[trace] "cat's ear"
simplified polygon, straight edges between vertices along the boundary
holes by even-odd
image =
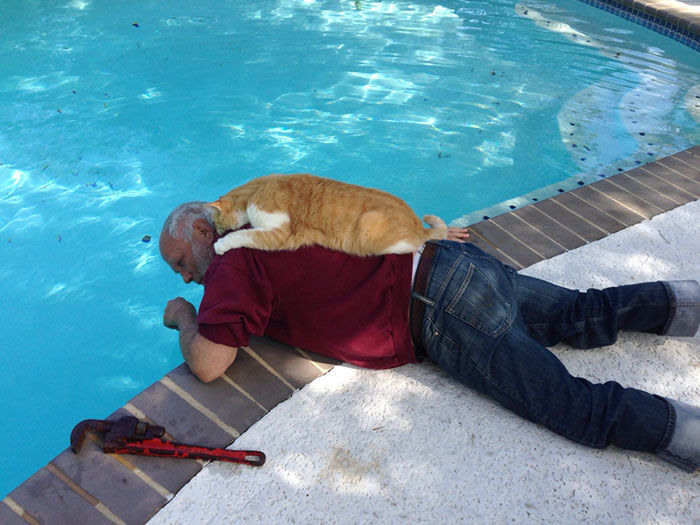
[[[220,213],[222,210],[221,200],[220,199],[209,203],[207,204],[217,209]]]
[[[193,223],[193,236],[197,238],[202,241],[213,243],[214,239],[214,231],[208,221],[201,218],[197,218]]]

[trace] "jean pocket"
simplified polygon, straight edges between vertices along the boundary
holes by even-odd
[[[465,277],[459,284],[454,296],[445,309],[446,313],[473,327],[480,332],[494,339],[503,334],[511,325],[513,321],[513,309],[507,297],[491,282],[486,274],[477,268],[474,264],[470,263]]]

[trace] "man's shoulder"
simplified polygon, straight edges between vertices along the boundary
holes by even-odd
[[[205,274],[204,283],[205,287],[212,282],[221,279],[229,279],[233,278],[237,275],[246,275],[249,271],[254,254],[249,253],[255,251],[245,248],[230,250],[222,255],[215,255],[209,265]]]

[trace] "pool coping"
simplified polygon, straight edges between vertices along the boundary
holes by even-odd
[[[699,145],[627,171],[470,225],[471,242],[518,270],[597,240],[692,201],[700,199],[700,149]],[[216,447],[227,447],[243,432],[297,390],[328,371],[339,362],[265,338],[256,338],[239,353],[235,363],[223,377],[209,384],[200,383],[183,363],[106,418],[111,419],[131,415],[165,426],[169,439]],[[0,502],[0,522],[9,524],[36,523],[144,523],[166,504],[207,462],[193,460],[179,460],[103,454],[99,436],[91,434],[78,455],[67,449],[13,490]],[[627,5],[658,17],[660,13],[671,21],[680,12],[675,1],[605,0]],[[685,28],[700,36],[700,7],[696,7]]]
[[[676,0],[613,0],[615,2],[655,17],[700,36],[700,5],[695,5],[691,2],[683,2]]]
[[[700,0],[687,0],[683,1],[673,0],[579,0],[585,3],[612,13],[641,25],[682,43],[695,50],[700,51]]]
[[[654,16],[684,29],[686,29],[695,34],[700,36],[700,6],[692,5],[687,2],[680,2],[676,0],[615,0],[638,11]]]

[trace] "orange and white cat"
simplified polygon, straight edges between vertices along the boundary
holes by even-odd
[[[274,174],[255,179],[231,191],[210,204],[217,210],[214,215],[216,228],[219,234],[235,229],[215,242],[214,247],[217,254],[222,254],[229,250],[242,247],[264,250],[291,250],[308,245],[317,245],[359,256],[407,253],[415,251],[427,240],[446,238],[447,228],[443,220],[433,215],[426,215],[423,219],[432,228],[425,228],[409,206],[397,197],[385,192],[306,174],[283,175]],[[251,229],[238,229],[250,223]]]

